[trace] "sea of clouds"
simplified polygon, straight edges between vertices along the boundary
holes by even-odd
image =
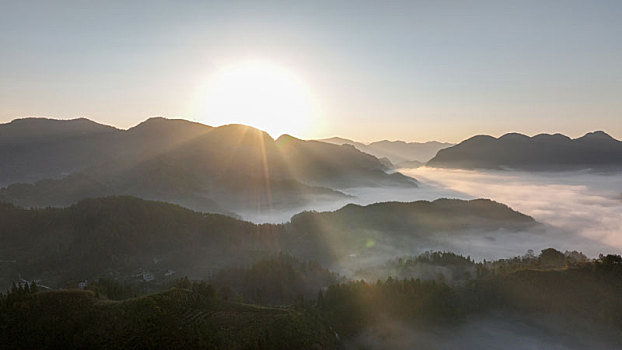
[[[295,214],[303,210],[330,211],[336,210],[349,203],[365,205],[377,202],[431,200],[442,198],[472,199],[477,198],[488,198],[507,205],[516,210],[533,217],[545,227],[531,232],[475,232],[457,236],[438,236],[434,244],[422,247],[411,253],[416,254],[426,250],[447,250],[481,259],[494,259],[522,255],[530,249],[537,252],[550,246],[562,251],[577,250],[595,258],[599,253],[622,253],[622,173],[597,173],[588,171],[558,172],[551,173],[541,172],[532,173],[506,170],[486,171],[443,169],[423,167],[415,169],[401,169],[402,173],[417,179],[420,183],[419,188],[372,187],[340,189],[353,197],[337,201],[315,201],[301,207],[269,211],[240,213],[244,219],[258,223],[270,222],[275,223],[287,222]]]

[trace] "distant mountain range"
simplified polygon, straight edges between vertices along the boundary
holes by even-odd
[[[608,170],[622,169],[622,142],[601,131],[595,131],[575,139],[559,134],[541,134],[531,137],[516,133],[510,133],[497,138],[485,135],[474,136],[454,146],[439,151],[436,156],[427,163],[428,166],[445,168],[484,169],[500,169],[507,168],[521,170],[533,170],[552,171],[585,169]]]
[[[0,186],[18,182],[31,182],[52,177],[58,177],[81,170],[89,166],[95,165],[103,159],[110,157],[119,135],[122,131],[111,127],[99,124],[83,118],[68,121],[39,118],[17,119],[5,124],[0,124],[0,178]]]
[[[325,142],[340,145],[351,145],[364,152],[375,156],[380,159],[387,158],[396,168],[405,167],[407,168],[420,166],[435,156],[440,149],[447,148],[454,144],[434,141],[421,143],[417,142],[391,141],[386,140],[374,142],[367,144],[337,137],[319,140]]]
[[[162,200],[180,204],[196,210],[229,214],[239,209],[256,210],[299,205],[314,200],[342,198],[347,197],[338,189],[362,186],[396,186],[417,187],[417,181],[399,173],[390,172],[388,167],[376,158],[349,146],[338,146],[316,141],[304,141],[285,134],[275,141],[265,132],[244,125],[227,125],[216,128],[193,122],[160,118],[152,118],[128,130],[121,130],[98,124],[87,119],[61,120],[27,118],[0,125],[0,184],[11,185],[0,190],[0,200],[27,207],[66,206],[84,198],[114,195],[132,195],[148,199]]]
[[[144,159],[160,154],[211,130],[209,126],[182,120],[168,120],[161,118],[154,118],[126,131],[100,124],[84,118],[69,120],[61,120],[42,118],[24,118],[0,125],[0,185],[22,182],[28,183],[49,178],[57,178],[81,171],[89,167],[99,165],[114,158]]]
[[[364,263],[358,260],[359,256],[379,254],[390,248],[393,253],[400,255],[412,253],[416,247],[423,249],[425,243],[434,240],[440,232],[457,236],[463,233],[476,232],[483,235],[490,231],[507,230],[528,230],[537,224],[532,218],[491,200],[474,200],[468,201],[444,199],[431,202],[423,201],[408,203],[381,203],[367,206],[349,205],[334,212],[305,212],[295,216],[287,224],[266,224],[258,225],[221,215],[198,213],[176,205],[123,196],[84,200],[67,208],[24,209],[0,202],[0,256],[6,262],[0,265],[0,288],[21,275],[25,278],[42,280],[42,284],[62,287],[67,283],[76,283],[80,280],[108,276],[123,280],[134,276],[142,271],[149,271],[161,280],[168,271],[177,271],[177,274],[205,278],[215,271],[228,266],[245,266],[255,260],[283,252],[307,260],[313,260],[331,267],[358,261],[357,266],[363,267]]]

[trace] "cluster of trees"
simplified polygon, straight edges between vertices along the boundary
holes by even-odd
[[[475,264],[474,260],[469,257],[471,256],[465,257],[461,255],[450,252],[428,251],[414,257],[402,258],[398,258],[395,262],[399,265],[406,266],[421,263],[425,263],[442,266],[461,265],[471,266]]]
[[[176,281],[174,288],[192,291],[192,292],[197,294],[209,300],[213,300],[217,298],[216,289],[212,285],[205,281],[192,281],[186,276]],[[228,299],[228,295],[224,294],[223,297],[224,299]]]
[[[283,305],[300,304],[306,300],[314,300],[317,291],[341,280],[340,276],[324,268],[318,263],[311,261],[303,262],[289,254],[280,254],[276,257],[260,261],[247,268],[231,268],[222,270],[211,278],[210,282],[224,295],[228,295],[236,300],[267,305]]]
[[[583,253],[575,251],[561,252],[553,248],[548,248],[541,251],[540,255],[535,255],[531,249],[524,255],[511,258],[491,261],[484,260],[476,263],[470,256],[465,257],[451,252],[431,251],[415,256],[402,257],[391,260],[385,264],[357,271],[357,275],[367,280],[373,280],[385,278],[389,276],[402,279],[417,278],[424,280],[433,280],[445,282],[450,284],[461,283],[474,279],[488,278],[527,269],[540,270],[574,268],[591,262]]]
[[[618,273],[622,274],[622,256],[610,254],[606,255],[600,254],[598,259],[594,260],[593,265],[595,270],[612,272],[613,273]]]
[[[373,283],[362,281],[351,281],[333,285],[318,294],[317,306],[338,330],[345,335],[353,335],[376,323],[392,320],[413,323],[420,326],[432,323],[445,325],[460,321],[466,316],[497,309],[512,310],[516,312],[560,315],[565,318],[578,318],[622,330],[622,267],[622,257],[618,255],[601,255],[598,259],[586,260],[583,254],[576,252],[563,253],[553,249],[544,249],[539,256],[531,254],[513,259],[482,263],[476,263],[467,258],[448,253],[427,253],[421,256],[394,261],[408,264],[436,262],[442,264],[450,262],[457,265],[477,266],[480,276],[453,286],[438,280],[402,279],[391,278]]]
[[[552,248],[548,248],[541,251],[539,255],[536,255],[531,249],[525,255],[507,259],[501,259],[493,261],[487,261],[485,260],[481,263],[477,264],[478,277],[483,277],[493,275],[501,275],[523,270],[528,269],[540,269],[540,270],[569,268],[577,267],[587,263],[591,263],[587,257],[583,253],[576,251],[570,251],[562,252]]]
[[[97,280],[88,282],[86,289],[93,291],[95,295],[107,298],[111,300],[122,300],[137,296],[145,292],[137,284],[123,283],[117,280],[109,278],[100,278]]]
[[[499,305],[527,312],[534,312],[572,316],[612,326],[618,329],[622,329],[622,270],[622,257],[618,255],[606,255],[594,260],[562,269],[526,269],[493,277],[489,279],[474,281],[480,286],[487,286],[492,292],[488,304]]]
[[[426,324],[431,322],[450,321],[459,315],[458,300],[453,290],[443,282],[414,280],[414,279],[397,280],[390,277],[384,281],[370,283],[363,281],[354,281],[332,285],[325,290],[318,293],[317,306],[326,316],[340,333],[347,336],[355,334],[376,322],[381,322],[386,319],[407,321]]]

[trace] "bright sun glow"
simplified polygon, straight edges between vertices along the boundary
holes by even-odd
[[[276,65],[254,62],[246,62],[224,67],[213,74],[208,80],[203,101],[204,111],[203,118],[206,123],[214,126],[235,123],[246,124],[266,131],[275,138],[285,133],[300,136],[308,135],[315,115],[313,99],[306,84],[292,72]]]

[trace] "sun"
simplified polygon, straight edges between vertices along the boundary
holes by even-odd
[[[312,96],[308,87],[303,80],[291,71],[277,65],[252,61],[225,66],[215,72],[209,77],[204,91],[203,114],[202,118],[206,123],[214,126],[227,124],[238,123],[252,126],[265,131],[275,138],[283,134],[290,134],[296,136],[301,136],[309,134],[315,114],[315,108]]]

